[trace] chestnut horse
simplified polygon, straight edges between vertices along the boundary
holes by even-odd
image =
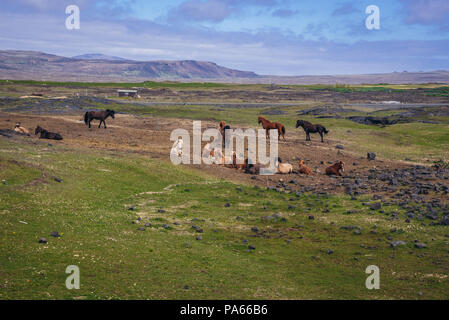
[[[266,130],[266,137],[269,138],[269,130],[272,129],[277,129],[278,131],[278,137],[282,136],[285,142],[285,126],[279,123],[275,122],[271,122],[263,117],[259,115],[258,120],[258,124],[262,124],[264,130],[265,128]]]
[[[227,129],[231,129],[232,128],[223,121],[222,120],[219,124],[218,129],[219,129],[222,136],[222,144],[224,145],[224,149],[225,148],[229,141],[227,139],[226,141],[226,136],[225,134]]]
[[[95,119],[100,120],[100,123],[98,127],[99,129],[101,126],[102,121],[106,130],[106,126],[105,119],[107,119],[110,115],[114,120],[115,116],[115,111],[107,109],[108,110],[98,111],[90,111],[85,113],[84,120],[85,124],[90,128],[91,128],[91,121]]]
[[[333,175],[342,176],[342,172],[344,172],[344,162],[342,161],[340,161],[327,168],[326,169],[326,175]]]

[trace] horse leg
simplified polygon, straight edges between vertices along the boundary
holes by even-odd
[[[101,124],[103,120],[100,120],[100,122],[98,128],[102,127],[101,126]]]
[[[88,125],[89,128],[91,128],[91,123],[92,119],[89,118]]]
[[[106,130],[106,125],[105,120],[103,120],[104,127]]]
[[[321,142],[324,143],[323,135],[323,131],[320,130],[319,133],[321,137]]]
[[[311,141],[309,131],[306,131],[306,141]]]

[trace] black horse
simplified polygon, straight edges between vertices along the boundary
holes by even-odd
[[[327,135],[329,131],[323,126],[318,124],[314,125],[311,123],[307,121],[301,120],[297,120],[296,127],[297,129],[300,125],[303,128],[306,134],[306,141],[311,141],[309,133],[319,133],[321,137],[321,142],[324,142],[323,137],[323,133]]]
[[[36,136],[39,132],[40,134],[40,139],[46,139],[59,140],[63,140],[62,136],[60,134],[51,132],[48,131],[39,126],[37,126],[35,130],[35,134]]]
[[[108,109],[107,110],[99,111],[90,111],[85,113],[84,120],[85,124],[89,126],[90,129],[91,127],[91,121],[95,119],[100,120],[99,126],[97,127],[100,128],[101,126],[102,121],[106,130],[106,126],[105,119],[107,119],[110,115],[114,120],[115,116],[115,111]]]

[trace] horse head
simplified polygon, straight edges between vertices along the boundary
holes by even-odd
[[[225,126],[227,124],[223,121],[222,120],[219,124],[218,128],[222,130]]]
[[[266,119],[264,117],[260,116],[258,118],[258,124],[263,124],[263,121]]]
[[[341,169],[342,172],[345,172],[344,166],[344,162],[343,161],[339,161],[338,165],[339,169]]]
[[[304,124],[305,123],[301,120],[297,120],[296,127],[297,129],[299,126],[303,126]]]
[[[113,110],[107,109],[106,111],[108,115],[110,115],[114,120],[115,118],[114,114],[115,116],[115,111]]]
[[[37,126],[35,130],[35,135],[36,135],[42,131],[42,128],[39,126]]]

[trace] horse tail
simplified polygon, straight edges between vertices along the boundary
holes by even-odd
[[[84,121],[87,126],[88,123],[88,112],[86,112],[84,116]]]
[[[282,134],[285,135],[286,129],[285,131],[285,126],[282,125],[281,130],[282,130]]]

